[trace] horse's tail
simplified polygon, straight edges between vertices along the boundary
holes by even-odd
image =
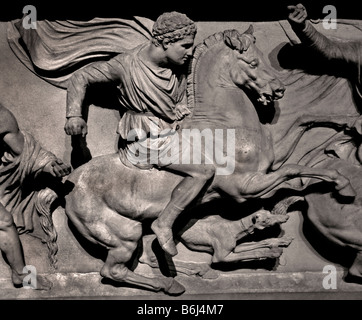
[[[54,191],[48,187],[39,191],[36,198],[35,205],[37,211],[39,215],[40,221],[41,226],[47,238],[41,241],[46,242],[48,249],[48,257],[50,261],[51,266],[55,269],[57,268],[56,263],[57,263],[56,254],[58,252],[57,237],[57,233],[55,227],[53,223],[52,215],[56,207],[54,204],[57,203],[58,194]]]

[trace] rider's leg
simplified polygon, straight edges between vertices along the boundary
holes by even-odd
[[[209,180],[213,178],[215,174],[215,169],[214,165],[208,164],[201,164],[197,165],[193,164],[188,165],[184,164],[170,164],[167,169],[185,174],[186,175],[173,191],[171,195],[171,199],[159,216],[152,224],[151,227],[156,235],[163,250],[173,256],[177,254],[177,250],[173,240],[172,227],[174,222],[179,215],[196,197]]]
[[[21,285],[23,277],[23,269],[25,265],[21,243],[11,214],[6,210],[4,206],[0,204],[0,249],[4,254],[9,264],[12,271],[12,278],[14,285]]]

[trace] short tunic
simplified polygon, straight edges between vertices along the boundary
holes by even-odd
[[[120,104],[127,110],[120,120],[117,131],[125,142],[120,152],[121,159],[128,158],[136,146],[137,152],[134,158],[140,159],[139,152],[144,152],[156,154],[156,149],[161,158],[163,152],[169,148],[177,127],[175,108],[179,104],[186,106],[187,101],[186,94],[187,79],[184,65],[173,70],[148,64],[140,57],[140,53],[149,43],[145,43],[133,49],[120,54],[108,61],[94,63],[76,72],[70,80],[67,93],[67,117],[81,116],[81,107],[87,86],[93,83],[105,83],[112,82],[117,85]],[[162,162],[157,163],[162,166]]]

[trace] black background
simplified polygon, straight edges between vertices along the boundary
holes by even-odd
[[[89,20],[95,17],[128,18],[134,15],[146,17],[154,20],[163,12],[175,10],[187,14],[193,21],[273,21],[286,19],[288,14],[287,5],[294,5],[301,2],[305,5],[309,13],[309,17],[315,19],[324,17],[323,8],[327,5],[334,5],[337,10],[337,18],[342,19],[353,19],[362,20],[362,16],[361,1],[313,0],[281,0],[277,1],[243,0],[234,1],[228,0],[190,1],[192,0],[141,0],[93,1],[13,1],[5,4],[0,11],[0,21],[6,21],[21,18],[23,14],[22,12],[25,5],[34,5],[37,10],[37,16],[38,20],[46,19],[51,20]]]
[[[272,21],[286,19],[288,13],[286,5],[302,2],[308,9],[309,17],[315,19],[323,17],[323,7],[327,5],[334,5],[337,10],[337,18],[362,20],[361,1],[341,1],[325,0],[304,1],[282,0],[278,1],[240,0],[236,1],[226,0],[193,1],[189,0],[165,1],[152,0],[146,1],[129,0],[105,1],[54,1],[50,0],[46,2],[32,1],[5,0],[0,9],[0,21],[6,21],[21,18],[24,5],[35,5],[38,19],[59,20],[89,20],[95,17],[106,17],[125,18],[135,15],[147,17],[154,20],[163,12],[174,10],[185,13],[192,19],[196,21]],[[289,318],[296,314],[300,317],[311,316],[321,317],[328,319],[330,315],[336,315],[336,311],[342,311],[343,317],[347,318],[350,311],[352,316],[359,315],[350,304],[344,305],[336,304],[334,300],[330,303],[309,300],[310,304],[301,304],[301,298],[296,301],[269,301],[276,297],[272,293],[269,298],[265,297],[262,305],[260,301],[242,301],[211,301],[215,304],[220,303],[225,304],[225,310],[222,315],[222,319],[241,319],[250,314],[252,317],[261,318],[264,314],[269,320],[274,314],[279,318],[285,315]],[[126,314],[130,311],[131,317],[136,319],[136,311],[138,306],[145,303],[140,301],[111,301],[106,302],[68,301],[68,306],[57,305],[58,301],[45,301],[53,312],[50,316],[55,312],[60,318],[62,310],[67,317],[79,311],[81,318],[86,318],[87,312],[93,315],[95,311],[99,311],[103,316],[111,311],[115,312],[116,318],[125,319]],[[20,307],[14,304],[21,302],[23,313],[27,316],[34,314],[38,320],[42,313],[49,319],[49,313],[45,312],[41,301],[5,301],[3,309],[17,312]],[[147,301],[148,304],[159,305],[166,305],[171,302],[159,301]],[[190,304],[198,304],[202,302],[194,301],[181,301]],[[314,299],[311,294],[303,299]],[[321,313],[315,313],[319,305]],[[207,319],[219,319],[215,316],[211,316]],[[203,317],[193,317],[191,319],[199,319]],[[150,316],[146,319],[156,319]],[[288,306],[292,311],[292,315],[288,309]],[[186,315],[180,319],[187,319]],[[359,305],[361,301],[356,301]]]

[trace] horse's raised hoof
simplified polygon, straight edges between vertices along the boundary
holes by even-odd
[[[199,274],[202,279],[214,280],[215,279],[219,278],[219,274],[216,270],[210,269],[209,270],[202,274]]]
[[[357,195],[355,190],[354,189],[349,182],[347,185],[341,187],[337,185],[336,187],[336,191],[337,189],[339,195],[346,198],[354,199],[356,196]]]
[[[172,278],[172,280],[169,287],[164,289],[165,293],[171,296],[178,296],[184,293],[185,291],[185,287],[179,283],[179,282]]]
[[[348,283],[353,283],[362,285],[362,276],[360,275],[356,275],[349,272],[346,276],[345,275],[344,281]]]
[[[362,284],[362,270],[361,259],[361,255],[362,254],[358,253],[352,265],[349,269],[347,274],[344,279],[345,282],[353,283]]]

